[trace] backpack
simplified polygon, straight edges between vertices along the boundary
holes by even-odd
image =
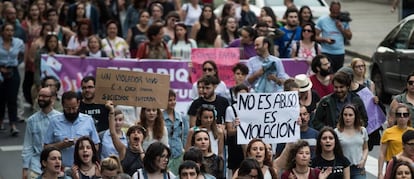
[[[296,41],[296,51],[295,56],[297,57],[299,52],[300,46],[300,41]],[[318,45],[318,43],[317,42],[314,42],[314,47],[316,56],[319,52]]]

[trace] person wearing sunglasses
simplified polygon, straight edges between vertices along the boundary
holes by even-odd
[[[308,23],[308,24],[303,25],[301,35],[301,40],[297,41],[295,41],[297,42],[292,44],[292,48],[291,57],[294,58],[305,60],[309,66],[307,73],[308,75],[312,74],[311,65],[313,59],[316,55],[320,55],[321,53],[321,45],[317,43],[315,36],[316,32],[315,33],[315,28],[313,24]]]
[[[390,109],[394,109],[399,103],[402,103],[406,105],[411,113],[413,114],[414,112],[414,72],[413,72],[409,74],[406,79],[406,86],[402,93],[394,97],[390,105]],[[414,122],[414,115],[412,115],[410,116],[411,124],[413,124]],[[390,121],[392,122],[388,124],[388,126],[392,126],[392,123],[394,122]],[[393,119],[391,117],[390,120],[392,120]]]
[[[204,77],[206,75],[213,76],[217,79],[217,83],[213,84],[215,85],[215,91],[214,89],[215,94],[219,95],[227,99],[230,99],[230,95],[226,85],[224,81],[220,80],[219,75],[218,67],[215,61],[211,60],[206,60],[208,61],[203,62],[202,67],[203,73],[202,73]],[[191,99],[197,99],[200,95],[197,91],[197,83],[194,83],[191,91],[190,94]]]
[[[414,163],[414,159],[413,161],[414,155],[414,130],[408,130],[404,132],[401,138],[402,140],[402,144],[403,148],[401,152],[394,156],[392,158],[389,162],[387,166],[386,171],[384,178],[387,179],[393,178],[391,176],[391,175],[393,168],[394,168],[399,164],[397,163],[402,161],[410,163],[410,169]]]
[[[392,157],[404,150],[402,149],[407,147],[407,141],[402,141],[401,137],[405,131],[410,130],[414,130],[411,126],[411,121],[410,119],[411,113],[408,107],[404,104],[398,104],[392,114],[395,120],[393,126],[385,130],[381,139],[380,150],[378,161],[378,177],[381,179],[383,178],[383,169],[384,161],[390,162],[392,159]],[[391,122],[393,121],[388,121]]]

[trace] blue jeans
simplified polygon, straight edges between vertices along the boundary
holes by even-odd
[[[351,177],[349,178],[354,179],[366,179],[366,173],[365,168],[357,168],[357,166],[355,165],[351,165],[350,168],[350,173]]]

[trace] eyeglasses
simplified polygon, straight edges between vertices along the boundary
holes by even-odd
[[[409,113],[408,112],[406,113],[397,112],[395,113],[396,117],[400,117],[405,118],[409,117]]]
[[[207,72],[211,72],[215,70],[212,68],[203,68],[203,71],[205,72],[209,71]]]
[[[311,30],[305,29],[301,32],[308,32],[309,33],[313,31]]]
[[[51,32],[47,32],[47,35],[57,35],[57,33],[53,31],[49,31]]]
[[[413,85],[414,83],[414,81],[407,81],[408,86],[409,85]]]

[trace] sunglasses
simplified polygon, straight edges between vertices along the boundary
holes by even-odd
[[[407,84],[412,85],[414,84],[414,81],[407,81]]]
[[[408,111],[407,113],[396,112],[396,114],[395,112],[396,117],[402,117],[407,118],[409,115]]]
[[[312,32],[312,30],[304,29],[303,32],[310,32],[308,33]]]
[[[209,71],[207,72],[211,72],[215,69],[211,68],[203,68],[204,73],[205,72]]]

